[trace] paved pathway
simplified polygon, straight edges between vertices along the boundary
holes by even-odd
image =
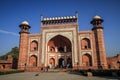
[[[110,78],[106,77],[108,78],[102,77],[91,77],[83,76],[79,74],[75,73],[60,72],[53,72],[55,73],[50,72],[46,73],[39,73],[39,74],[37,77],[36,74],[38,74],[38,72],[25,72],[23,73],[10,74],[6,75],[0,75],[0,80],[120,80],[120,79]]]

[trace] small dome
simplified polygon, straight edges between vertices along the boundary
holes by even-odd
[[[97,15],[96,16],[95,15],[93,19],[101,19],[101,17]]]
[[[23,21],[21,24],[29,25],[30,24],[26,21]]]

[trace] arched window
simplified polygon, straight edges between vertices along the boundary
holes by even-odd
[[[29,59],[30,61],[29,62],[31,67],[36,67],[37,65],[37,56],[33,55],[32,56],[31,55]]]
[[[38,42],[34,40],[34,42],[33,40],[30,44],[30,50],[33,51],[37,51],[38,49]]]
[[[87,38],[83,38],[81,42],[81,45],[82,49],[90,49],[91,47],[90,40]]]
[[[54,58],[50,58],[49,61],[50,66],[49,67],[51,68],[55,66],[55,59]]]
[[[92,59],[91,55],[87,54],[85,54],[82,56],[82,60],[83,66],[92,66]]]

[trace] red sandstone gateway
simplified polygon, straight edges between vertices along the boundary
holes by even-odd
[[[83,69],[99,69],[97,68],[107,69],[106,54],[104,45],[103,28],[101,24],[102,24],[103,20],[100,16],[96,16],[92,19],[91,23],[93,26],[92,30],[86,31],[78,31],[78,14],[77,12],[75,16],[56,17],[48,18],[43,18],[45,17],[41,16],[41,32],[36,34],[30,34],[29,30],[31,27],[27,21],[23,21],[20,25],[19,27],[21,28],[20,35],[20,50],[19,55],[18,68],[20,69],[24,69],[28,71],[38,71],[45,67],[54,68],[64,68]]]

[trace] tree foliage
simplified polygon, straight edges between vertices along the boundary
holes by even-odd
[[[6,60],[8,55],[12,55],[13,58],[18,59],[19,50],[20,49],[16,46],[12,48],[10,52],[9,52],[4,55],[0,56],[0,60]]]

